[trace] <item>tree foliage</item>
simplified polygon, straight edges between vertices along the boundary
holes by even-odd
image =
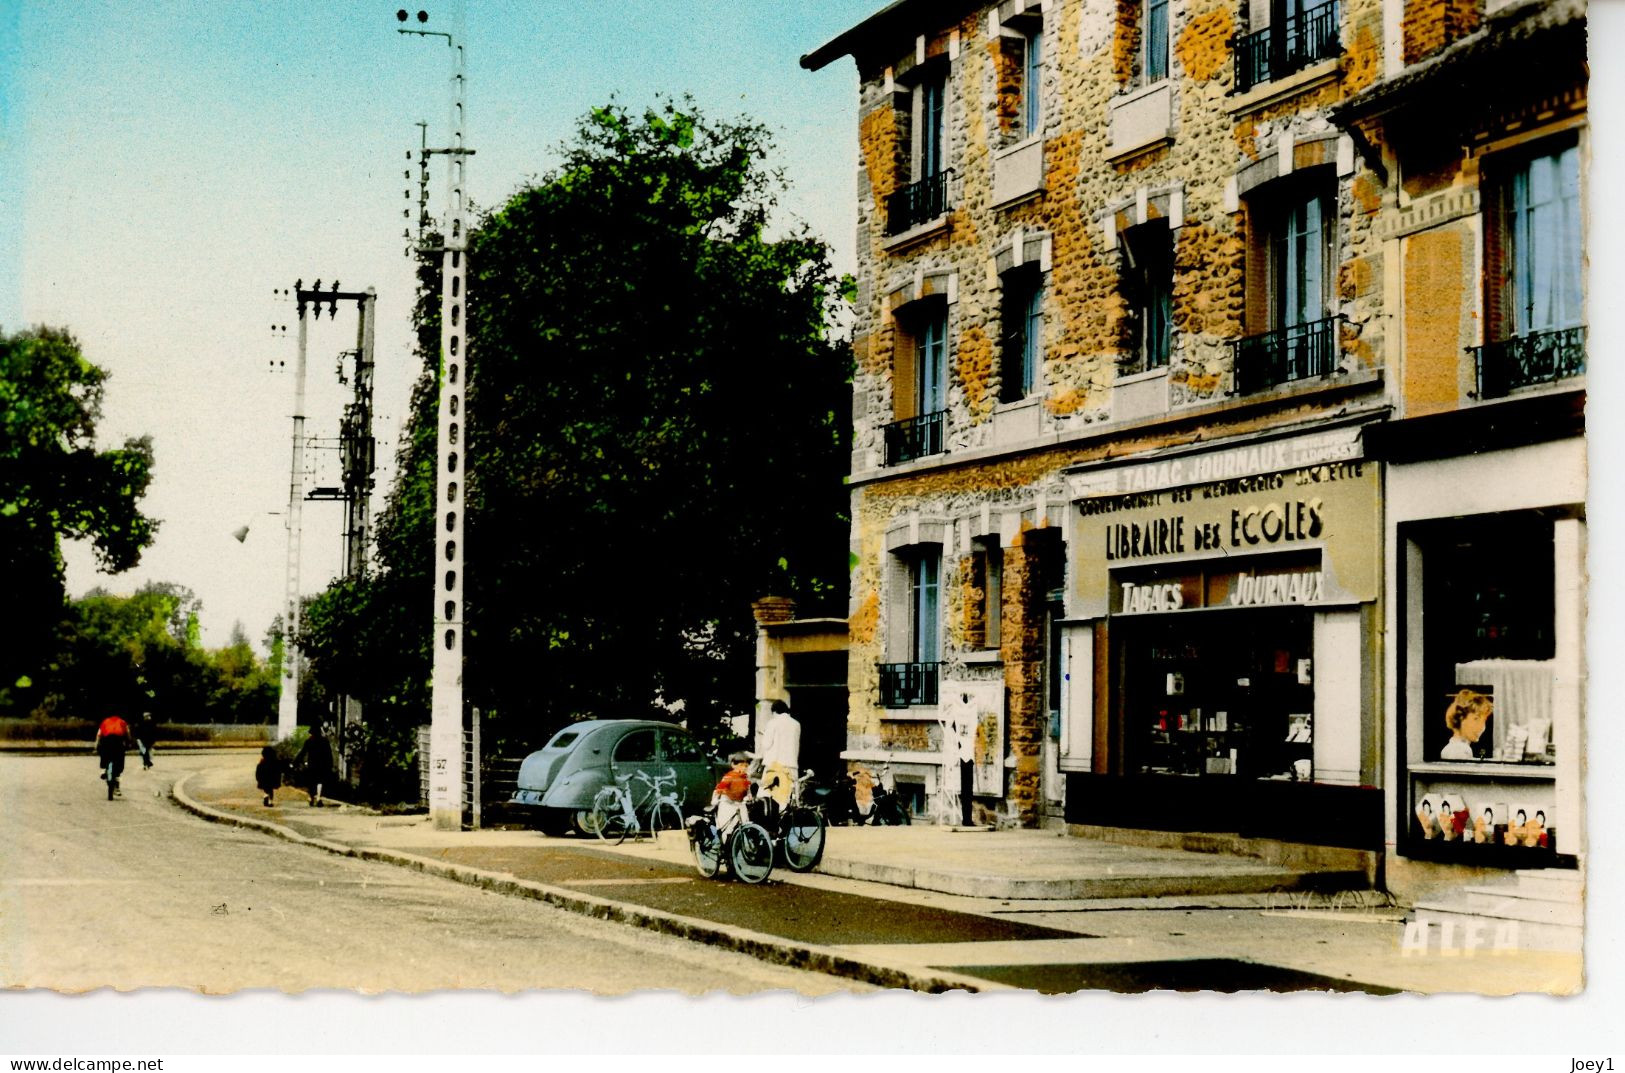
[[[633,114],[614,104],[586,115],[556,170],[486,215],[472,236],[468,306],[467,668],[464,687],[470,703],[500,712],[508,738],[534,744],[571,717],[643,716],[678,702],[693,726],[749,709],[754,691],[752,599],[768,593],[796,596],[806,611],[844,612],[847,561],[845,416],[850,408],[849,350],[831,339],[829,325],[840,287],[821,243],[803,234],[770,238],[767,221],[783,182],[767,165],[769,135],[749,121],[707,121],[684,102]],[[308,627],[324,672],[405,701],[426,721],[434,539],[432,498],[435,379],[423,378],[398,480],[379,530],[379,575],[330,589]],[[373,670],[338,667],[346,651],[379,651],[394,640],[393,682],[363,681]],[[418,321],[431,375],[438,365],[438,308],[424,302]]]
[[[0,338],[0,564],[10,587],[12,621],[21,624],[16,644],[0,647],[0,709],[27,710],[39,701],[39,680],[51,655],[51,641],[65,604],[62,539],[89,539],[103,570],[115,573],[133,567],[154,536],[158,524],[138,508],[151,479],[153,456],[150,438],[128,439],[121,448],[98,450],[94,443],[107,373],[85,358],[76,340],[65,330],[39,328]]]
[[[98,589],[70,602],[56,633],[54,655],[42,675],[38,713],[94,719],[110,711],[130,713],[149,711],[162,722],[265,723],[274,718],[278,692],[276,670],[257,656],[239,625],[226,647],[208,651],[199,642],[200,603],[190,590],[170,583],[149,583],[130,596],[117,596]]]

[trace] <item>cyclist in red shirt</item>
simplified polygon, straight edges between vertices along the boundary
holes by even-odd
[[[111,714],[103,720],[97,730],[95,745],[103,780],[109,780],[108,794],[109,798],[119,793],[118,780],[123,771],[125,752],[131,737],[129,725],[118,714]]]

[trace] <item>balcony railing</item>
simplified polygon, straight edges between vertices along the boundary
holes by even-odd
[[[1477,398],[1484,399],[1503,397],[1514,390],[1544,383],[1550,383],[1584,374],[1586,365],[1586,328],[1582,326],[1519,336],[1473,348],[1477,371]]]
[[[1337,1],[1332,0],[1297,15],[1288,16],[1281,27],[1272,26],[1236,38],[1234,46],[1236,92],[1244,92],[1260,84],[1274,80],[1323,60],[1336,56],[1340,52]]]
[[[894,465],[943,451],[943,434],[946,411],[936,411],[917,417],[905,419],[884,426],[885,465]]]
[[[1337,316],[1287,327],[1245,338],[1233,343],[1235,387],[1236,394],[1249,394],[1291,382],[1330,374],[1337,368]]]
[[[887,218],[886,233],[890,236],[899,235],[943,215],[949,208],[949,188],[953,170],[946,169],[900,189],[888,197],[886,209]]]
[[[881,705],[893,709],[921,705],[934,705],[938,703],[938,681],[940,664],[932,662],[915,663],[878,664]]]

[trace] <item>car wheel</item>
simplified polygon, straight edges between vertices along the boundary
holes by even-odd
[[[596,837],[598,832],[597,817],[591,808],[573,811],[570,816],[570,822],[576,832],[585,837]]]

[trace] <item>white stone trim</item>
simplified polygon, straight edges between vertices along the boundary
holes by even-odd
[[[1345,134],[1340,136],[1337,141],[1336,156],[1337,174],[1339,178],[1346,178],[1352,175],[1355,169],[1355,152],[1352,138]]]

